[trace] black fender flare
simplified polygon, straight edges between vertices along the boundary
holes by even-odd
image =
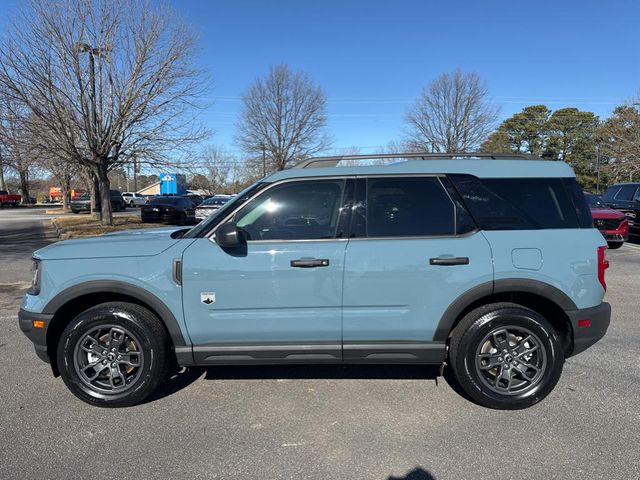
[[[544,282],[537,280],[520,278],[518,279],[503,279],[484,283],[476,286],[468,290],[455,299],[446,310],[440,320],[434,334],[433,341],[446,341],[454,325],[456,320],[467,307],[481,298],[500,293],[521,292],[538,295],[546,298],[553,302],[565,311],[577,310],[577,306],[569,296],[556,287]]]
[[[113,280],[96,280],[78,284],[68,288],[59,293],[47,303],[42,312],[44,314],[49,314],[54,315],[62,307],[69,302],[80,297],[90,294],[103,293],[113,293],[125,295],[134,298],[147,305],[157,314],[165,325],[175,347],[183,347],[187,345],[177,321],[170,309],[157,297],[148,291],[140,287],[123,281]]]

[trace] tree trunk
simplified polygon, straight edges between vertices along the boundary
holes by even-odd
[[[2,159],[0,156],[0,190],[6,190],[5,182],[4,177],[4,168]]]
[[[22,204],[29,204],[29,192],[28,171],[23,170],[19,170],[20,183],[21,187],[20,191],[22,198]]]
[[[107,172],[107,169],[105,165],[100,165],[97,169],[96,174],[98,182],[98,188],[100,201],[101,225],[106,226],[113,225],[110,192],[110,183]]]
[[[66,178],[62,180],[61,185],[62,194],[63,208],[65,211],[69,209],[70,197],[70,183]]]
[[[100,213],[97,211],[98,197],[98,191],[96,178],[94,174],[90,172],[88,183],[90,194],[91,203],[90,207],[91,211],[91,215],[92,214]]]

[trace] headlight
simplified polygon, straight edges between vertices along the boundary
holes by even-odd
[[[33,295],[37,295],[40,293],[41,273],[41,261],[33,258],[32,269],[32,278],[31,285],[27,292],[28,294]]]

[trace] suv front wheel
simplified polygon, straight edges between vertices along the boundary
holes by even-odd
[[[476,402],[489,408],[508,409],[526,408],[544,399],[556,385],[562,372],[564,357],[558,333],[546,319],[536,312],[520,305],[509,303],[497,303],[481,307],[467,314],[453,332],[449,350],[449,360],[455,376],[463,390]]]
[[[57,357],[61,377],[74,395],[90,404],[103,407],[124,407],[139,403],[152,393],[165,377],[168,367],[168,345],[166,333],[159,319],[148,310],[138,305],[124,302],[111,302],[98,305],[83,312],[68,324],[61,336],[58,346]]]

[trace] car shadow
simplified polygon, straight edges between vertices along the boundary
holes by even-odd
[[[169,396],[187,387],[199,379],[206,380],[266,380],[297,379],[318,380],[316,379],[347,380],[357,379],[364,380],[428,380],[433,381],[437,384],[444,379],[454,391],[465,398],[472,401],[458,385],[449,368],[445,368],[441,376],[440,366],[426,365],[344,365],[226,365],[203,367],[189,367],[176,369],[156,390],[144,403],[150,403]]]

